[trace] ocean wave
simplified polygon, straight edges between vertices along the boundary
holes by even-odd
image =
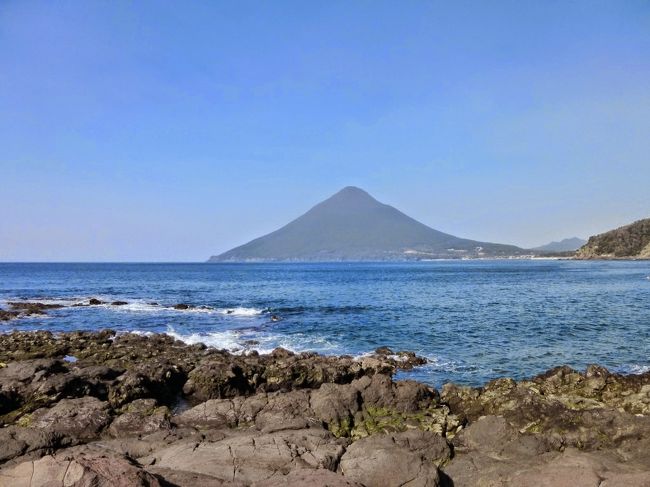
[[[127,301],[126,299],[110,296],[94,295],[86,297],[20,297],[0,299],[0,303],[6,305],[10,302],[31,302],[49,305],[59,305],[65,307],[78,307],[96,309],[102,309],[119,312],[130,313],[182,313],[215,314],[236,317],[252,317],[262,315],[270,311],[266,308],[260,308],[239,306],[227,307],[215,307],[203,305],[190,305],[185,309],[179,309],[172,305],[162,305],[150,299],[139,299]],[[89,306],[90,299],[100,299],[101,304]]]
[[[126,304],[116,305],[109,302],[104,303],[98,306],[112,311],[132,313],[172,313],[195,314],[215,314],[236,317],[252,317],[261,315],[267,313],[269,310],[249,307],[235,307],[217,308],[203,305],[199,306],[191,306],[185,309],[179,309],[172,305],[161,305],[151,301],[143,300],[130,302]]]
[[[240,334],[233,330],[217,332],[201,333],[193,333],[185,334],[177,332],[173,327],[169,326],[166,333],[176,339],[188,344],[194,344],[201,343],[219,349],[225,349],[231,352],[241,352],[245,350],[244,344],[240,340]]]
[[[199,306],[190,306],[184,309],[177,308],[173,305],[163,305],[147,300],[139,300],[117,305],[110,302],[106,302],[96,307],[98,307],[120,312],[143,313],[161,313],[206,314],[216,314],[237,317],[249,317],[261,315],[267,312],[266,309],[243,307],[237,307],[217,308],[203,305]]]
[[[133,301],[123,305],[115,305],[109,302],[108,302],[95,306],[113,311],[133,313],[155,313],[163,310],[166,308],[149,301]]]
[[[267,354],[280,347],[295,353],[310,351],[326,354],[342,354],[343,351],[338,344],[322,336],[306,336],[300,333],[291,335],[268,333],[252,334],[244,330],[227,330],[196,333],[182,333],[169,324],[165,333],[187,344],[194,344],[201,343],[219,349],[225,349],[232,353],[245,353],[249,351],[255,351],[261,354]]]
[[[215,311],[221,314],[233,316],[258,316],[269,311],[265,309],[252,308],[242,307],[236,307],[234,308],[228,308],[216,309]]]
[[[215,314],[236,317],[253,317],[267,314],[288,315],[317,313],[326,314],[356,314],[368,311],[371,307],[362,305],[324,306],[291,306],[269,307],[262,308],[258,307],[238,306],[217,307],[206,305],[200,305],[188,304],[188,308],[182,309],[176,308],[177,304],[159,303],[152,299],[132,299],[116,296],[96,294],[91,296],[79,297],[52,297],[38,296],[1,299],[0,303],[6,304],[11,301],[34,302],[45,304],[60,305],[66,307],[91,307],[88,302],[92,299],[100,300],[101,304],[92,305],[93,309],[97,308],[126,313],[164,313],[169,312],[178,313]]]
[[[625,374],[629,374],[638,375],[650,372],[650,365],[632,364],[627,364],[622,366],[615,369],[615,371]]]

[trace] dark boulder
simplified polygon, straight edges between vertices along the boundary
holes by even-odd
[[[182,368],[163,359],[155,359],[149,362],[138,364],[128,369],[114,381],[109,390],[108,399],[113,407],[119,407],[137,399],[151,398],[169,404],[175,400],[181,391],[188,377]]]
[[[169,430],[171,426],[169,420],[171,413],[167,407],[158,405],[155,399],[138,399],[126,405],[120,410],[108,429],[108,433],[112,436],[117,437],[124,437],[145,435],[159,431]]]
[[[19,317],[20,316],[20,312],[16,311],[9,311],[2,309],[0,309],[0,322],[8,321],[13,320]]]

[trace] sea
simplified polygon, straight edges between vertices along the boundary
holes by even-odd
[[[314,351],[324,354],[363,356],[382,346],[415,352],[427,358],[429,364],[397,375],[399,379],[415,379],[438,387],[447,381],[476,386],[498,377],[527,378],[564,363],[580,370],[593,362],[622,373],[650,372],[650,261],[461,260],[402,263],[155,264],[119,263],[0,263],[0,308],[6,308],[9,301],[19,300],[72,305],[96,298],[108,303],[125,300],[126,305],[70,306],[48,311],[47,316],[34,316],[0,324],[0,334],[16,330],[48,330],[55,332],[112,328],[119,333],[166,333],[187,343],[200,343],[237,353],[268,352],[279,346],[294,351]],[[179,303],[193,306],[188,310],[173,309]]]

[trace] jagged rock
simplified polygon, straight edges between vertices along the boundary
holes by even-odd
[[[276,431],[308,428],[311,425],[320,425],[310,408],[309,392],[304,390],[298,390],[285,393],[274,393],[267,396],[267,404],[259,411],[255,417],[255,425],[259,430],[269,433]]]
[[[375,355],[381,358],[385,361],[400,369],[409,370],[417,366],[423,365],[427,363],[427,358],[417,356],[414,352],[406,351],[393,352],[389,347],[381,347],[375,350]]]
[[[17,310],[21,310],[25,312],[25,314],[43,314],[45,310],[54,309],[59,309],[65,307],[60,304],[55,304],[35,302],[25,302],[19,301],[17,302],[8,302],[8,304],[12,309]]]
[[[12,333],[0,335],[0,361],[6,362],[45,358],[62,358],[74,351],[76,356],[89,348],[102,347],[109,343],[115,333],[109,330],[98,332],[74,332],[57,336],[49,331],[22,332],[16,331]]]
[[[440,486],[440,478],[437,467],[448,460],[451,455],[451,450],[445,440],[435,433],[412,430],[395,434],[371,436],[357,441],[350,445],[345,453],[341,458],[340,467],[341,471],[346,478],[362,483],[368,487],[388,487],[400,485],[419,486]]]
[[[457,417],[450,415],[447,407],[436,402],[437,393],[426,386],[409,381],[393,383],[389,377],[376,375],[355,380],[349,384],[323,384],[318,390],[300,389],[285,393],[256,394],[247,398],[215,399],[204,402],[181,414],[173,420],[178,424],[191,425],[202,428],[229,427],[252,425],[265,432],[312,427],[319,427],[324,423],[335,436],[357,438],[380,432],[394,432],[414,428],[433,431],[452,436],[460,424]]]
[[[158,431],[169,429],[171,426],[169,420],[171,413],[167,407],[158,405],[155,399],[139,399],[130,403],[123,407],[119,414],[113,421],[108,429],[108,433],[112,436],[117,437],[123,437],[144,435]]]
[[[311,393],[311,407],[317,417],[326,423],[339,426],[349,429],[351,426],[351,419],[361,408],[362,402],[358,386],[357,388],[358,381],[353,381],[353,383],[344,385],[330,384],[325,384]],[[336,431],[337,436],[344,436],[344,431]]]
[[[143,470],[126,459],[115,455],[96,455],[79,453],[72,455],[49,455],[37,460],[25,462],[7,469],[0,470],[0,485],[16,487],[66,487],[70,486],[117,487],[163,487],[157,477]]]
[[[254,381],[253,377],[260,376],[256,371],[251,374],[246,374],[243,368],[238,364],[229,364],[212,362],[200,365],[190,372],[188,379],[183,388],[183,392],[189,396],[193,396],[198,400],[203,400],[234,397],[240,395],[247,395],[253,393],[256,385],[249,382],[248,375]]]
[[[68,370],[63,361],[50,359],[40,359],[14,362],[10,362],[6,367],[0,368],[0,396],[3,400],[0,404],[0,424],[9,423],[40,407],[51,404],[61,397],[61,392],[71,385],[72,378],[66,376]]]
[[[93,397],[86,397],[74,399],[63,399],[51,408],[43,408],[36,410],[22,423],[31,428],[49,431],[81,440],[90,440],[98,437],[100,432],[109,424],[111,419],[108,403]]]
[[[181,368],[163,359],[155,359],[151,361],[136,365],[126,371],[122,376],[118,377],[116,382],[109,392],[109,402],[116,407],[123,405],[136,399],[147,398],[153,398],[163,402],[171,402],[180,392],[186,379],[186,374]]]
[[[484,415],[500,415],[515,428],[525,432],[542,433],[555,444],[591,449],[616,446],[631,435],[642,436],[650,433],[650,417],[629,413],[641,410],[645,407],[645,381],[650,382],[650,375],[623,377],[608,373],[605,369],[592,367],[586,374],[581,374],[567,367],[559,367],[528,381],[515,382],[511,379],[497,379],[478,389],[447,384],[442,388],[441,397],[455,413],[473,421]],[[629,411],[625,411],[626,404]]]
[[[0,322],[4,322],[12,320],[17,318],[20,316],[20,312],[16,311],[10,311],[2,309],[0,309]]]
[[[45,315],[47,310],[61,308],[65,306],[58,304],[50,304],[34,302],[9,302],[8,304],[10,308],[9,310],[0,309],[0,322],[4,322],[24,317],[27,317],[35,315]]]
[[[327,423],[330,430],[337,436],[350,436],[354,438],[361,438],[371,434],[403,431],[410,428],[415,428],[437,432],[442,435],[452,436],[461,424],[460,419],[449,413],[448,407],[438,403],[438,394],[434,389],[412,381],[403,381],[393,382],[390,377],[380,374],[369,377],[363,377],[345,386],[324,385],[318,390],[312,392],[311,405],[318,418]]]
[[[392,381],[394,352],[385,349],[360,361],[349,357],[328,357],[279,349],[268,355],[253,353],[238,355],[200,345],[186,345],[166,335],[143,336],[105,331],[55,334],[44,332],[0,334],[0,422],[0,475],[54,453],[54,472],[65,455],[71,470],[79,469],[81,454],[100,458],[140,458],[148,473],[175,485],[291,485],[384,485],[379,482],[407,482],[411,485],[558,485],[602,479],[602,485],[646,485],[650,462],[650,374],[623,376],[592,365],[584,373],[562,366],[528,380],[497,379],[480,388],[445,385],[441,392],[414,381]],[[454,458],[450,460],[449,440],[454,445]],[[74,363],[63,360],[68,354],[78,359]],[[138,464],[130,472],[142,472]],[[436,466],[445,470],[441,477]]]
[[[16,426],[10,426],[5,428],[0,428],[0,464],[4,463],[17,457],[40,451],[50,451],[56,448],[64,446],[69,443],[66,438],[59,434],[48,430],[38,430]]]
[[[357,378],[378,373],[392,373],[396,368],[386,361],[376,358],[369,358],[362,362],[356,361],[350,357],[328,357],[310,353],[294,354],[284,349],[278,349],[268,356],[253,354],[238,357],[234,359],[229,354],[213,355],[191,371],[183,389],[184,393],[198,401],[221,398],[228,398],[240,395],[249,395],[260,392],[288,391],[301,388],[316,388],[325,383],[348,383]]]

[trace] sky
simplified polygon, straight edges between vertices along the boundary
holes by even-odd
[[[279,227],[345,186],[356,185],[428,225],[457,236],[529,247],[572,236],[587,237],[650,215],[650,0],[527,1],[251,1],[212,2],[0,0],[0,261],[200,261]]]

